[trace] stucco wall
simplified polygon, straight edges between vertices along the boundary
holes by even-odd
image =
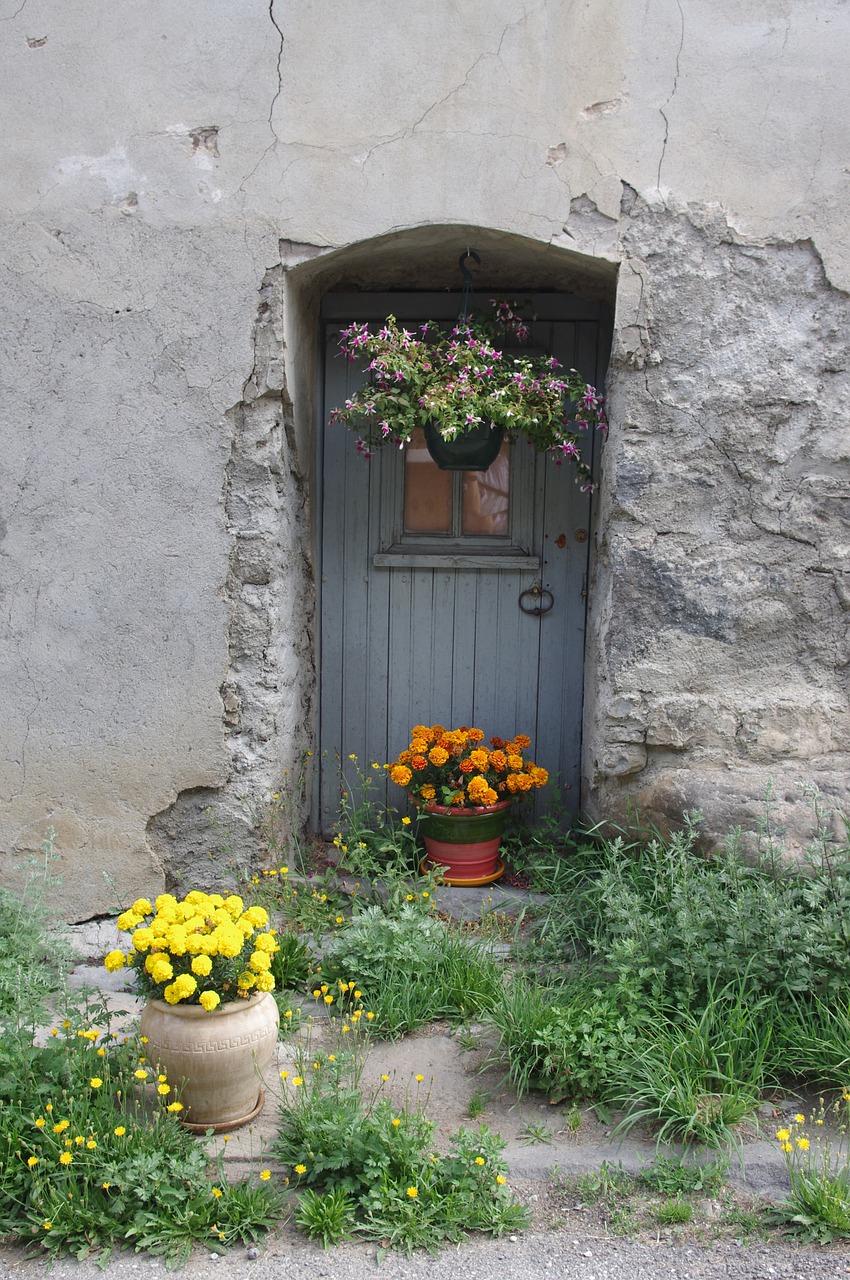
[[[847,296],[850,279],[845,131],[850,8],[839,0],[812,6],[801,0],[650,0],[649,4],[497,0],[398,7],[386,1],[78,0],[0,0],[0,89],[4,102],[2,319],[3,457],[0,480],[3,717],[0,730],[0,879],[56,823],[66,912],[81,919],[181,871],[223,844],[201,816],[215,802],[239,857],[251,850],[244,804],[267,793],[310,745],[314,687],[310,521],[313,403],[311,332],[324,257],[407,228],[435,228],[421,283],[457,261],[451,226],[491,229],[556,249],[619,268],[610,439],[604,456],[591,613],[585,749],[588,804],[610,812],[635,799],[661,817],[683,804],[712,808],[716,828],[743,811],[768,778],[817,777],[835,796],[846,798]],[[369,276],[367,246],[346,260]]]

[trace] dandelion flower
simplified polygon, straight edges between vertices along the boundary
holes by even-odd
[[[73,1156],[70,1152],[66,1151],[60,1154],[59,1159],[59,1163],[66,1166],[73,1162]]]
[[[807,1151],[810,1146],[810,1142],[808,1138],[804,1137],[800,1137],[796,1139],[796,1144],[799,1150],[803,1151]]]
[[[418,1190],[416,1186],[411,1186],[406,1189],[406,1194],[409,1198],[413,1199],[417,1198],[418,1194]]]
[[[113,1131],[114,1135],[118,1137],[123,1137],[126,1133],[126,1129],[124,1125],[120,1125],[115,1127]]]

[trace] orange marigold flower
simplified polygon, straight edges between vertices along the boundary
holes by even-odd
[[[505,770],[507,766],[507,757],[501,749],[496,749],[491,752],[489,759],[489,763],[491,767],[500,772]]]
[[[412,755],[412,751],[406,750],[400,753],[395,763],[403,765],[409,763]]]
[[[428,739],[421,737],[414,737],[410,743],[410,754],[419,755],[425,752],[428,747]]]
[[[449,802],[451,806],[463,806],[466,798],[463,791],[455,791],[451,796]]]
[[[468,731],[467,737],[469,741],[475,743],[481,742],[484,737],[483,731],[477,728],[473,728]]]
[[[534,787],[541,787],[547,784],[549,776],[547,769],[534,765],[530,765],[527,771],[532,780]]]
[[[477,748],[470,753],[469,758],[472,762],[475,768],[479,770],[483,770],[487,768],[489,761],[489,754],[486,749],[481,748]]]
[[[444,726],[437,724],[432,726],[431,730],[432,740],[437,740],[443,736],[446,731]]]
[[[469,758],[460,761],[459,766],[459,771],[465,774],[473,773],[476,767],[475,763]]]
[[[427,766],[428,762],[425,756],[420,754],[417,754],[412,757],[410,764],[411,768],[415,771],[419,771],[424,770]]]
[[[516,734],[514,740],[515,744],[519,750],[527,749],[530,745],[530,738],[524,734]]]
[[[410,781],[412,776],[411,770],[405,765],[396,764],[390,771],[391,780],[398,785],[402,787],[406,787]]]
[[[496,749],[500,749],[503,748],[504,744],[503,740],[498,737],[491,737],[490,742],[491,746]]]
[[[477,774],[475,777],[471,778],[468,784],[467,789],[470,800],[479,805],[488,803],[485,797],[490,790],[489,786],[485,778]]]
[[[445,764],[449,758],[449,752],[443,747],[438,745],[432,748],[428,755],[428,759],[434,766],[439,767]]]
[[[509,754],[507,758],[508,767],[512,770],[519,771],[523,769],[523,761],[521,755],[517,754]]]
[[[429,784],[421,786],[420,793],[421,798],[427,802],[431,801],[435,798],[436,792],[434,787]]]

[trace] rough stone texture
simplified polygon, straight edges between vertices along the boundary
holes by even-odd
[[[829,800],[850,809],[850,713],[847,575],[850,544],[850,436],[847,419],[849,302],[825,281],[822,266],[810,244],[743,245],[720,212],[698,208],[675,216],[630,198],[623,249],[644,282],[645,336],[641,346],[616,351],[609,380],[613,425],[606,448],[592,609],[587,746],[593,810],[623,813],[626,796],[648,818],[665,825],[692,807],[705,811],[708,834],[716,836],[759,818],[769,781],[776,783],[773,805],[791,848],[803,846],[813,831],[810,808],[793,784],[798,778],[819,784]]]
[[[847,300],[850,272],[845,123],[850,113],[850,5],[766,5],[760,0],[563,4],[558,0],[439,0],[400,11],[388,1],[158,0],[135,8],[102,1],[0,0],[0,87],[4,109],[0,317],[3,450],[0,472],[0,689],[0,881],[15,883],[15,864],[56,825],[62,863],[56,896],[68,918],[82,919],[191,875],[200,859],[222,873],[229,857],[255,858],[257,809],[310,747],[316,689],[315,522],[316,325],[321,292],[333,287],[440,288],[455,282],[458,250],[473,242],[483,256],[482,287],[566,287],[597,299],[617,295],[609,442],[604,455],[587,685],[586,798],[596,809],[622,812],[631,797],[661,819],[698,803],[715,831],[745,812],[771,776],[783,798],[799,774],[847,800]],[[800,806],[782,798],[791,829]]]

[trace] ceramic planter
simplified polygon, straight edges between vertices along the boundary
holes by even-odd
[[[269,993],[259,993],[248,999],[225,1004],[210,1013],[197,1004],[173,1004],[149,999],[141,1015],[141,1034],[147,1038],[146,1054],[149,1062],[166,1074],[174,1092],[185,1108],[180,1120],[194,1131],[226,1132],[247,1123],[260,1113],[265,1100],[261,1076],[272,1060],[278,1036],[279,1020],[277,1005]]]
[[[429,804],[420,812],[420,828],[424,841],[428,864],[447,868],[442,877],[449,885],[474,886],[492,883],[502,875],[505,865],[497,858],[511,802],[507,800],[492,806],[459,809]]]

